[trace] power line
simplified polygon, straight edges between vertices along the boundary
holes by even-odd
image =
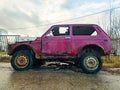
[[[48,26],[52,24],[52,25],[64,22],[66,21],[70,21],[75,20],[81,18],[82,18],[90,16],[101,13],[105,12],[116,9],[119,9],[120,7],[114,7],[116,8],[112,8],[98,12],[86,15],[82,16],[81,16],[74,18],[63,20],[56,22],[45,24],[36,26],[26,27],[12,28],[7,28],[10,29],[15,29],[13,30],[22,29],[26,29],[39,27]]]

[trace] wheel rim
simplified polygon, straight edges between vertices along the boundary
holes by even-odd
[[[20,68],[23,68],[27,66],[29,62],[29,58],[25,55],[18,55],[15,59],[15,65]]]
[[[92,70],[94,70],[98,68],[99,62],[97,57],[93,56],[88,56],[86,57],[85,57],[84,61],[84,65],[87,69]]]

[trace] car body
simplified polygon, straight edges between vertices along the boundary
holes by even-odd
[[[15,53],[21,51],[26,51],[30,52],[33,57],[38,60],[47,59],[62,58],[67,59],[74,58],[78,58],[71,61],[79,63],[78,62],[80,58],[81,58],[83,54],[87,53],[91,53],[91,52],[96,54],[100,56],[109,55],[111,51],[112,44],[110,39],[109,37],[98,25],[94,24],[62,24],[60,25],[54,25],[49,28],[42,36],[43,37],[38,37],[33,41],[29,41],[17,42],[13,44],[8,45],[8,54],[14,56]],[[94,57],[94,54],[93,55]]]

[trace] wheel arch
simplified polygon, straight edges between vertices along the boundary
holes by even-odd
[[[33,54],[34,56],[35,54],[35,53],[33,49],[30,45],[23,44],[18,46],[13,50],[12,56],[15,52],[22,50],[27,50]]]
[[[82,47],[79,47],[78,49],[78,53],[81,53],[87,49],[89,49],[100,54],[101,56],[104,55],[105,55],[104,48],[99,45],[95,44],[89,44]]]

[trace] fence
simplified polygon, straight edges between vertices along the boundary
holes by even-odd
[[[21,36],[17,35],[0,35],[0,57],[7,56],[8,56],[7,53],[7,48],[8,44],[12,43],[16,43],[14,42],[19,41],[19,37]]]
[[[120,55],[120,38],[114,38],[116,39],[111,39],[112,41],[112,53],[115,55]]]

